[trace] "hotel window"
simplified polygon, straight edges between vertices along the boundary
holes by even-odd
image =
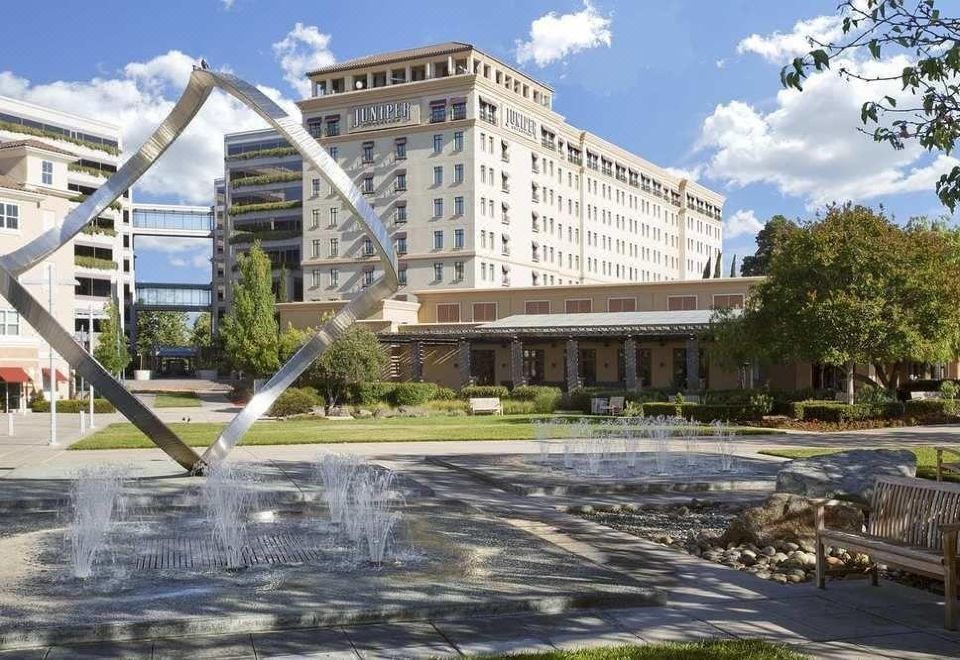
[[[668,296],[668,311],[678,311],[693,310],[697,309],[697,296],[693,295],[688,295],[684,296]]]
[[[510,239],[508,235],[504,234],[501,237],[501,254],[504,256],[510,256]]]
[[[437,305],[437,323],[453,323],[460,322],[460,303],[443,303]]]
[[[407,219],[407,209],[406,204],[398,204],[395,210],[395,223],[400,224],[406,223]]]
[[[11,310],[0,310],[0,335],[11,336],[16,336],[20,335],[20,317],[17,311]]]
[[[327,150],[330,157],[335,161],[338,159],[339,152],[338,147],[334,146],[330,146]]]
[[[443,266],[442,262],[436,262],[433,264],[434,276],[434,282],[441,282],[443,279]]]
[[[321,240],[315,238],[312,242],[312,258],[319,258],[321,250]]]
[[[454,249],[460,249],[464,248],[464,229],[455,229],[454,234]]]
[[[452,104],[451,113],[451,120],[462,120],[466,118],[466,102],[459,101]]]
[[[549,301],[526,301],[524,311],[525,314],[550,314],[550,305]]]
[[[636,298],[608,298],[608,312],[632,312],[636,311]]]
[[[480,101],[480,119],[495,125],[497,122],[496,118],[497,106],[482,99]]]
[[[406,172],[400,172],[396,174],[395,187],[395,191],[401,192],[407,190],[407,181]]]
[[[508,204],[505,202],[501,204],[501,220],[502,224],[510,224],[509,208]]]
[[[488,205],[489,215],[492,219],[493,218],[495,217],[495,213],[494,209],[495,207],[495,203],[493,199],[489,199],[491,200],[488,200]]]
[[[565,313],[588,313],[592,312],[592,299],[569,299],[565,301]]]
[[[464,199],[461,195],[454,198],[455,205],[455,209],[454,213],[459,216],[464,214]]]
[[[340,120],[339,115],[335,117],[330,117],[326,119],[326,136],[336,136],[340,134]]]
[[[320,178],[313,178],[311,184],[312,184],[311,191],[313,197],[316,197],[320,195]]]
[[[407,286],[407,270],[406,266],[401,266],[398,270],[398,280],[399,286]]]
[[[329,238],[329,250],[328,257],[337,257],[339,254],[339,238]]]
[[[363,271],[362,278],[362,287],[368,287],[373,283],[374,279],[374,275],[375,271],[371,268]]]
[[[374,147],[374,142],[366,142],[362,144],[362,163],[372,163],[374,159],[373,155]]]
[[[442,166],[434,166],[433,171],[433,185],[438,186],[442,185],[443,181],[443,170]]]
[[[319,228],[320,218],[320,209],[314,209],[311,211],[312,223],[311,229],[315,229]]]
[[[53,163],[50,161],[42,161],[42,185],[53,185]]]
[[[319,288],[321,285],[321,273],[320,269],[312,269],[311,273],[312,277],[312,288]]]
[[[339,268],[332,268],[329,270],[330,286],[334,287],[339,285]]]
[[[16,204],[4,203],[0,203],[0,229],[6,229],[15,230],[19,228],[19,206]]]
[[[406,138],[397,138],[395,141],[395,158],[398,160],[405,160],[407,156],[406,153]]]
[[[442,198],[435,198],[433,201],[433,217],[441,217],[443,214],[443,202]]]
[[[463,281],[464,277],[464,262],[458,261],[454,263],[454,281],[459,282]]]
[[[329,218],[328,227],[333,228],[337,227],[338,221],[338,208],[332,206],[329,210]]]
[[[454,183],[463,183],[464,179],[464,168],[463,164],[455,164],[454,169]]]
[[[437,230],[433,232],[433,250],[439,250],[443,249],[443,230]]]
[[[743,308],[744,298],[742,294],[715,294],[713,297],[713,309],[736,308]]]
[[[363,256],[374,256],[374,248],[372,240],[366,237],[363,242]]]
[[[433,154],[439,154],[442,152],[443,144],[443,138],[442,134],[435,134],[433,137]]]
[[[454,150],[458,152],[463,150],[464,139],[464,135],[463,131],[455,131],[454,134]]]
[[[373,175],[363,177],[362,182],[361,190],[363,194],[373,194],[374,190]]]
[[[481,248],[486,248],[487,246],[487,233],[485,230],[481,230],[480,233],[481,244]]]
[[[307,120],[307,128],[310,135],[315,138],[319,138],[322,137],[323,130],[322,129],[322,119],[316,118]]]
[[[395,244],[396,252],[401,255],[407,253],[407,239],[406,234],[399,234],[395,240]]]
[[[478,322],[489,322],[497,320],[497,302],[480,302],[472,304],[473,321]]]
[[[446,117],[446,101],[435,101],[430,103],[430,123],[437,123],[445,121]]]

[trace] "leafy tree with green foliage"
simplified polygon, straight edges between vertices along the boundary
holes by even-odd
[[[734,254],[732,260],[729,275],[730,278],[734,278],[738,276],[737,269],[737,256],[738,255]]]
[[[917,219],[904,228],[866,207],[849,205],[828,207],[823,219],[801,225],[788,234],[771,256],[767,279],[754,287],[742,314],[718,313],[714,318],[715,354],[721,363],[734,368],[751,359],[773,362],[813,361],[848,369],[848,395],[852,395],[854,365],[873,364],[879,384],[892,391],[898,386],[898,366],[907,361],[942,362],[954,359],[960,346],[960,234],[940,224]]]
[[[380,380],[388,361],[387,353],[375,334],[368,329],[355,324],[344,331],[317,360],[317,387],[324,392],[328,405],[334,405],[345,397],[348,386],[368,381]]]
[[[202,312],[196,317],[191,334],[191,344],[199,349],[203,349],[211,347],[213,343],[212,323],[210,312]]]
[[[744,257],[740,272],[742,276],[758,276],[767,274],[771,259],[776,249],[797,227],[795,223],[781,215],[774,215],[758,233],[756,237],[757,250],[754,255]]]
[[[235,367],[254,377],[263,377],[277,370],[279,366],[277,346],[278,340],[278,326],[274,314],[275,297],[272,289],[271,264],[259,241],[255,241],[247,254],[238,257],[240,276],[233,290],[233,305],[221,324],[220,336],[222,340],[225,353]]]
[[[115,301],[111,300],[105,309],[106,317],[101,322],[97,344],[93,351],[94,358],[111,374],[122,374],[132,360],[127,345],[127,340],[122,330],[119,309]]]
[[[841,77],[856,84],[865,83],[882,87],[896,81],[916,100],[904,106],[898,105],[897,100],[888,94],[863,104],[860,119],[864,126],[874,125],[873,130],[861,129],[878,142],[885,142],[895,149],[903,149],[908,141],[915,140],[925,149],[951,154],[960,136],[960,19],[942,15],[936,0],[845,0],[837,7],[842,19],[843,38],[828,44],[811,39],[812,50],[805,56],[796,58],[781,71],[781,83],[787,88],[803,89],[803,81],[812,73],[826,70],[839,58],[865,53],[878,62],[885,52],[907,57],[908,65],[898,72],[885,75],[852,70],[844,65],[838,70]],[[960,200],[960,166],[955,166],[937,182],[936,189],[941,201],[953,211]]]
[[[137,314],[137,328],[136,349],[140,357],[140,364],[142,369],[145,356],[152,359],[155,347],[162,346],[173,346],[180,347],[189,346],[190,342],[185,313],[173,311],[145,311]]]

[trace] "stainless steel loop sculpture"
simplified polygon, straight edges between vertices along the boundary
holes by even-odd
[[[196,473],[223,459],[240,440],[249,428],[340,334],[355,321],[370,314],[379,302],[398,289],[396,258],[385,227],[351,179],[303,127],[255,87],[231,74],[195,67],[184,92],[167,117],[138,151],[98,189],[68,214],[61,226],[50,229],[29,243],[0,258],[0,293],[70,365],[159,447],[184,468]],[[200,456],[103,368],[18,281],[17,276],[39,263],[69,241],[141,177],[188,126],[214,88],[220,88],[252,109],[288,140],[306,162],[316,168],[362,223],[365,233],[373,241],[385,273],[325,323],[314,335],[265,385]]]

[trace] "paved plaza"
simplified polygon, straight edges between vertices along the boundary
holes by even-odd
[[[534,493],[501,487],[454,465],[509,455],[534,455],[540,450],[535,442],[430,442],[238,447],[231,458],[240,463],[256,463],[288,480],[284,490],[294,499],[304,492],[303,473],[321,451],[357,454],[396,471],[415,488],[411,502],[464,512],[464,520],[482,518],[500,527],[498,534],[525,539],[521,545],[550,549],[555,556],[566,555],[584,576],[614,575],[663,595],[626,608],[609,599],[591,604],[540,598],[497,614],[496,607],[469,612],[440,608],[381,613],[368,623],[328,620],[324,624],[277,631],[261,626],[232,628],[215,619],[200,625],[184,625],[176,635],[162,628],[103,632],[99,642],[81,643],[71,639],[4,651],[6,657],[298,657],[428,657],[658,641],[732,637],[757,638],[788,643],[814,657],[843,658],[885,657],[918,658],[960,656],[960,634],[944,631],[942,596],[885,580],[875,589],[865,580],[834,581],[822,592],[807,584],[780,585],[649,542],[567,513],[567,506],[582,502],[574,492]],[[181,484],[190,480],[159,450],[66,451],[67,444],[80,438],[76,415],[60,415],[62,446],[47,447],[49,415],[30,414],[17,417],[15,437],[0,436],[0,509],[6,517],[38,514],[62,505],[68,481],[80,466],[108,463],[123,467],[136,481],[135,491],[141,501],[176,496]],[[860,446],[900,446],[960,443],[960,427],[925,427],[833,435],[791,434],[739,437],[734,450],[741,460],[773,465],[780,459],[756,455],[757,449],[774,446],[828,446],[839,441]],[[690,498],[689,493],[629,493],[634,501]],[[191,414],[213,421],[227,403],[207,402]],[[340,587],[322,579],[310,586],[319,601]],[[185,408],[159,411],[175,421],[192,413]],[[545,573],[529,589],[547,594]],[[107,424],[114,416],[100,415],[97,424]]]

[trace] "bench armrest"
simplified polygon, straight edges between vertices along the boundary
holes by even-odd
[[[960,531],[960,523],[947,523],[939,525],[940,531],[945,535],[957,535]]]

